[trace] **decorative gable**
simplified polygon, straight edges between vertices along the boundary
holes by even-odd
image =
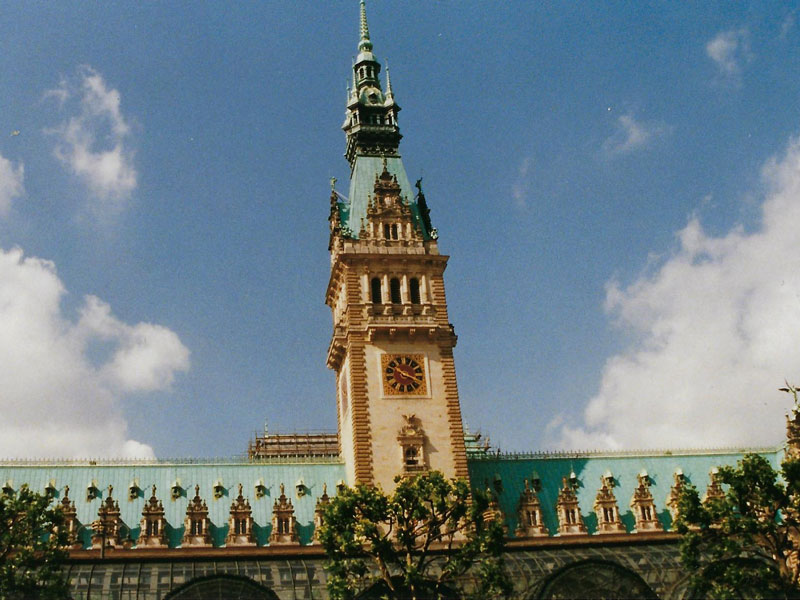
[[[520,538],[548,536],[549,532],[543,522],[540,500],[535,490],[531,488],[527,479],[525,479],[523,491],[520,496],[518,512],[518,525],[516,531],[516,537]]]
[[[653,497],[650,488],[650,478],[645,470],[637,476],[638,484],[634,491],[630,505],[635,517],[635,532],[652,531],[662,531],[663,527],[658,519]]]
[[[123,545],[122,541],[120,512],[119,503],[113,499],[112,495],[113,491],[113,486],[109,485],[107,491],[107,495],[101,504],[98,510],[98,519],[92,523],[92,548],[115,547],[120,547]]]
[[[597,534],[621,533],[625,533],[626,529],[619,517],[619,512],[616,499],[613,492],[614,480],[610,472],[607,472],[601,479],[602,484],[596,496],[594,504],[594,508],[597,519]]]
[[[141,532],[137,542],[137,547],[158,548],[167,546],[165,530],[166,526],[165,511],[162,503],[156,496],[156,485],[153,483],[151,496],[142,509]]]
[[[586,534],[587,530],[580,512],[578,501],[573,485],[565,476],[562,480],[562,487],[559,492],[556,506],[559,522],[558,534],[562,535],[569,535]]]
[[[314,518],[314,532],[312,540],[312,543],[319,543],[319,532],[324,523],[324,515],[323,515],[325,508],[330,502],[330,498],[327,492],[327,484],[323,482],[322,494],[318,499],[315,507]]]
[[[251,507],[249,501],[243,497],[243,487],[241,483],[238,486],[238,496],[231,504],[230,510],[228,534],[226,538],[226,544],[229,546],[255,546],[255,539],[253,535],[253,522]]]
[[[210,525],[208,517],[208,508],[205,501],[199,497],[199,485],[195,485],[195,495],[190,501],[186,511],[184,535],[182,541],[182,546],[187,546],[206,547],[211,546]]]
[[[297,525],[293,506],[291,500],[286,497],[285,492],[285,487],[283,483],[280,484],[280,496],[274,503],[273,507],[272,524],[272,530],[269,539],[270,544],[279,545],[299,545],[299,538],[297,532]]]

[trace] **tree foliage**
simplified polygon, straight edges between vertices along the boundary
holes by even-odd
[[[16,492],[0,494],[0,598],[6,599],[51,598],[63,599],[69,597],[68,584],[60,566],[67,553],[64,547],[67,542],[67,535],[60,526],[63,521],[63,515],[59,509],[51,505],[52,497],[46,494],[39,494],[29,489],[27,485],[23,485]]]
[[[800,461],[789,452],[778,472],[759,454],[747,454],[734,466],[720,467],[716,476],[724,491],[719,497],[710,497],[704,502],[694,486],[686,485],[679,498],[677,528],[682,535],[681,548],[682,562],[692,574],[691,583],[697,596],[716,598],[800,598],[800,566],[797,559],[800,546]],[[783,390],[793,392],[797,411],[797,388],[790,387]]]
[[[487,495],[471,493],[468,482],[461,480],[448,480],[438,471],[398,480],[395,491],[387,495],[377,488],[369,486],[342,489],[325,508],[319,538],[328,555],[328,590],[333,599],[353,598],[357,592],[376,584],[381,596],[392,599],[449,598],[456,579],[471,569],[477,582],[476,597],[493,598],[506,596],[511,588],[502,560],[505,534],[502,524],[492,518],[484,518],[490,503]]]

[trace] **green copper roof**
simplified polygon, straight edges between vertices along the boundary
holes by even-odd
[[[348,227],[352,233],[351,237],[358,238],[363,222],[365,222],[369,198],[373,193],[376,177],[383,172],[383,158],[376,156],[357,156],[350,180],[349,203],[340,203],[339,207],[343,227]],[[430,232],[426,230],[420,215],[419,207],[416,202],[413,190],[400,157],[385,157],[388,172],[395,176],[400,187],[402,197],[405,202],[409,203],[415,223],[422,232],[425,240],[430,239]]]
[[[0,464],[0,484],[12,479],[15,491],[24,483],[41,494],[52,479],[57,492],[56,501],[62,500],[65,485],[69,485],[69,498],[75,503],[78,519],[82,525],[88,525],[97,518],[98,508],[108,492],[108,486],[113,485],[112,497],[119,502],[122,520],[132,531],[132,538],[138,537],[143,508],[152,491],[153,483],[157,486],[156,495],[163,503],[168,524],[169,546],[180,546],[187,506],[195,491],[195,485],[200,485],[199,494],[208,506],[214,546],[224,546],[231,502],[238,496],[238,483],[243,484],[243,496],[249,500],[256,525],[254,531],[259,545],[267,545],[273,504],[280,494],[280,483],[285,484],[285,493],[294,506],[301,543],[306,544],[311,541],[315,505],[325,482],[330,496],[335,496],[337,482],[346,478],[343,463],[292,463],[272,464],[231,461],[201,464],[150,464],[146,463],[79,465],[72,463],[50,464],[8,463]],[[170,489],[177,478],[184,493],[175,500],[171,500]],[[133,501],[128,498],[129,486],[134,479],[138,480],[139,494]],[[100,493],[98,498],[87,500],[87,488],[93,480]],[[255,483],[262,479],[267,493],[262,497],[256,498]],[[219,499],[214,498],[213,485],[220,480],[225,491]],[[307,491],[303,497],[296,496],[295,485],[301,478]],[[81,537],[87,547],[90,543],[90,531],[83,530]]]
[[[499,479],[498,501],[512,533],[518,524],[517,510],[525,479],[540,478],[542,488],[538,493],[545,523],[552,536],[558,529],[556,506],[558,493],[562,486],[562,479],[574,472],[578,480],[577,494],[581,513],[589,532],[595,532],[596,520],[593,505],[604,474],[609,470],[615,481],[614,491],[621,520],[629,532],[633,529],[635,519],[629,506],[637,483],[637,475],[645,469],[651,481],[651,490],[659,519],[666,530],[670,528],[671,518],[666,502],[674,481],[675,470],[680,468],[688,482],[695,485],[702,497],[710,481],[710,470],[714,467],[737,464],[746,451],[718,450],[720,451],[654,452],[608,454],[568,453],[550,455],[506,456],[473,458],[468,462],[472,486],[476,488],[488,486],[496,490],[495,481]],[[758,450],[756,451],[767,458],[775,469],[779,469],[783,454],[782,450]]]

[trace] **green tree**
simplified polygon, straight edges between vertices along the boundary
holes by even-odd
[[[0,598],[6,599],[53,598],[69,598],[68,583],[60,567],[67,553],[64,548],[67,542],[67,535],[60,526],[63,522],[63,515],[57,507],[51,505],[52,499],[50,495],[36,493],[23,484],[18,491],[0,494]]]
[[[683,563],[691,573],[691,584],[697,596],[715,598],[800,598],[800,566],[797,559],[800,546],[800,463],[792,443],[792,424],[800,425],[797,387],[789,386],[781,390],[793,393],[795,404],[793,419],[789,420],[790,444],[780,470],[776,471],[762,455],[748,453],[734,466],[720,467],[716,476],[722,492],[703,501],[694,485],[686,485],[679,498],[677,528],[682,535],[681,554]]]
[[[319,538],[329,557],[327,565],[329,593],[333,599],[353,598],[357,591],[372,587],[375,596],[394,599],[451,598],[456,579],[471,569],[476,581],[475,596],[481,598],[505,597],[511,589],[502,558],[505,534],[502,524],[491,515],[489,498],[484,494],[472,493],[467,482],[462,480],[448,480],[438,471],[407,478],[396,478],[397,486],[393,493],[386,495],[378,488],[360,485],[355,488],[343,488],[325,508]]]

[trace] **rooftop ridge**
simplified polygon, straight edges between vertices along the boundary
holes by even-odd
[[[182,465],[241,465],[264,464],[342,464],[341,458],[337,455],[309,456],[296,455],[298,456],[281,456],[251,459],[245,456],[194,458],[4,458],[0,459],[0,466],[12,467],[47,466],[92,467],[111,466],[159,466]]]
[[[781,451],[786,446],[782,444],[774,446],[762,446],[756,447],[736,446],[717,448],[680,448],[646,449],[604,450],[563,450],[522,452],[504,451],[499,450],[487,452],[475,451],[469,455],[470,460],[515,459],[550,459],[563,458],[638,457],[705,455],[751,453],[769,453]]]

